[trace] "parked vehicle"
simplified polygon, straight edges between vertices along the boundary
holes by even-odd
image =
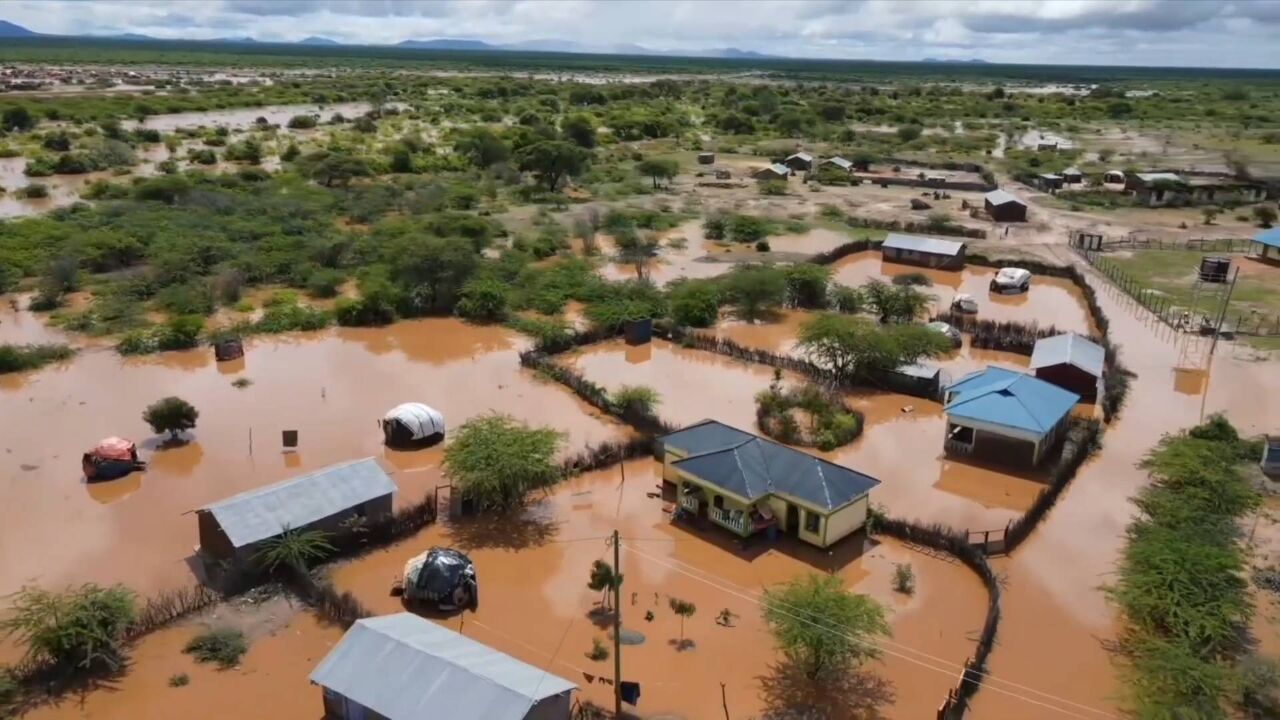
[[[951,305],[951,310],[954,312],[969,314],[974,314],[978,312],[978,304],[976,298],[969,294],[961,293],[955,296]]]
[[[1006,267],[999,270],[996,276],[990,283],[990,291],[998,293],[1018,293],[1028,291],[1032,274],[1026,269],[1011,267]]]
[[[954,327],[947,323],[939,321],[927,323],[926,327],[931,330],[941,333],[947,337],[954,347],[960,347],[962,343],[962,337],[960,332]]]

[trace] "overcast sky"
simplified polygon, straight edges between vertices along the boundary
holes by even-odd
[[[443,37],[478,39],[496,43],[559,39],[597,45],[633,43],[660,50],[734,47],[787,56],[916,60],[927,58],[979,58],[993,62],[1261,67],[1280,68],[1280,0],[1046,0],[1041,2],[998,0],[644,0],[443,0],[437,1],[383,0],[0,0],[0,17],[43,33],[72,34],[142,33],[164,38],[201,38],[249,35],[260,40],[289,41],[316,34],[345,42],[378,44]]]

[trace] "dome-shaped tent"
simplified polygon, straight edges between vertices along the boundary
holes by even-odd
[[[110,437],[102,440],[91,450],[82,456],[82,467],[86,478],[91,481],[104,480],[113,480],[127,475],[133,471],[145,468],[145,463],[139,460],[136,445],[132,441],[118,437]]]
[[[432,603],[442,610],[452,610],[464,607],[475,609],[478,603],[478,588],[475,568],[468,556],[452,548],[435,547],[409,560],[405,565],[403,579],[403,596],[406,601],[424,601]]]
[[[429,444],[443,439],[446,427],[443,415],[436,410],[422,403],[404,403],[390,410],[380,422],[387,445],[398,446]]]

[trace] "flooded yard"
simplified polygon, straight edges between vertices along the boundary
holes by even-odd
[[[183,514],[211,501],[333,463],[366,456],[378,456],[399,485],[401,501],[414,501],[439,482],[440,447],[408,453],[385,450],[376,420],[402,401],[424,401],[442,412],[452,428],[483,412],[498,411],[566,432],[566,451],[625,435],[629,430],[593,411],[557,385],[541,381],[517,364],[524,339],[500,327],[475,327],[449,318],[402,322],[387,328],[340,330],[250,341],[244,360],[215,364],[210,348],[123,359],[107,347],[87,349],[70,362],[29,373],[6,375],[0,383],[0,491],[6,499],[0,536],[0,596],[32,583],[52,588],[86,581],[123,582],[144,594],[191,580],[186,561],[197,541],[194,517]],[[79,455],[111,434],[137,440],[149,469],[113,483],[84,484]],[[140,418],[144,406],[168,394],[183,397],[200,411],[190,444],[165,448]],[[299,430],[299,451],[282,453],[281,430]],[[253,382],[241,390],[230,384],[241,377]],[[7,333],[12,321],[7,316],[0,328]]]
[[[834,280],[847,285],[861,285],[872,279],[889,282],[895,275],[920,272],[930,278],[932,285],[921,290],[935,296],[935,310],[945,310],[956,294],[965,293],[977,298],[979,306],[978,317],[983,319],[1052,325],[1061,330],[1089,334],[1095,333],[1084,299],[1073,283],[1063,278],[1037,275],[1032,278],[1029,292],[1020,294],[1004,295],[990,292],[989,284],[996,274],[996,269],[971,265],[958,272],[934,270],[882,261],[880,252],[871,251],[848,256],[834,264]]]

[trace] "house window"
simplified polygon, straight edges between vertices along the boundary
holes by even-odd
[[[821,520],[821,516],[815,513],[806,510],[805,513],[804,527],[806,532],[816,534],[820,532]]]
[[[719,495],[715,495],[713,499],[713,506],[718,509],[723,510],[724,508],[724,498]]]

